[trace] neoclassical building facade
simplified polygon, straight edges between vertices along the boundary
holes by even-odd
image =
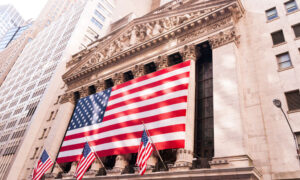
[[[160,151],[163,161],[169,166],[165,169],[154,153],[148,161],[147,173],[143,176],[139,176],[135,166],[136,154],[125,154],[101,158],[105,168],[97,159],[84,177],[88,179],[279,179],[300,178],[299,159],[297,153],[293,136],[281,112],[273,106],[272,99],[281,98],[284,108],[289,109],[288,95],[290,91],[299,89],[299,82],[296,75],[300,73],[299,52],[300,44],[295,30],[295,38],[292,31],[299,22],[299,11],[284,13],[284,7],[289,8],[287,4],[295,1],[286,1],[262,2],[260,7],[255,7],[261,1],[219,0],[206,1],[186,0],[175,0],[139,18],[134,19],[126,25],[118,28],[106,36],[92,43],[85,49],[74,55],[67,63],[67,71],[62,77],[65,84],[63,88],[64,92],[60,97],[60,105],[45,143],[48,147],[50,155],[56,156],[59,149],[78,99],[133,79],[188,60],[191,62],[185,141],[185,149],[169,149]],[[72,178],[76,168],[77,162],[58,164],[46,174],[46,179],[61,178]],[[287,111],[295,135],[300,129],[299,116],[297,108]],[[274,37],[272,33],[282,28],[286,39],[282,44],[274,44]],[[282,66],[281,54],[289,52],[290,61],[294,59],[293,66]],[[271,18],[274,5],[278,17]],[[295,96],[296,105],[299,99]]]

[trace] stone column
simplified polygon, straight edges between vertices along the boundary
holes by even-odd
[[[213,88],[214,120],[214,150],[215,156],[210,163],[212,168],[242,167],[250,166],[251,160],[248,156],[246,151],[244,134],[241,110],[241,97],[239,93],[238,68],[237,64],[238,60],[236,49],[237,36],[234,29],[230,29],[210,38],[210,43],[213,49]]]
[[[71,177],[69,176],[73,177],[76,171],[77,166],[78,162],[74,162],[76,161],[72,162],[71,168],[70,171],[65,175],[67,176],[63,176],[65,177],[68,176],[66,177]]]
[[[147,159],[147,164],[146,173],[151,172],[152,172],[155,166],[158,161],[158,158],[155,154],[155,152],[152,152],[152,153],[148,160]]]
[[[187,117],[186,125],[185,148],[179,149],[178,148],[177,153],[176,157],[177,157],[174,167],[169,170],[171,170],[175,168],[177,170],[187,170],[191,167],[192,167],[193,156],[194,144],[194,135],[195,113],[195,74],[196,54],[195,45],[187,45],[189,46],[184,46],[184,48],[180,52],[182,56],[184,61],[190,60],[190,76],[188,92],[188,100],[186,117]]]
[[[96,158],[92,164],[90,170],[85,174],[89,177],[93,177],[96,176],[99,172],[100,169],[103,168],[103,167],[100,161]]]
[[[131,154],[126,154],[124,155],[118,155],[116,158],[116,160],[114,168],[108,172],[108,175],[120,175],[125,168],[128,164],[128,159],[130,158]]]
[[[56,162],[54,166],[52,173],[51,170],[51,168],[49,169],[45,175],[45,176],[47,179],[51,179],[56,178],[59,174],[63,172],[62,170]]]

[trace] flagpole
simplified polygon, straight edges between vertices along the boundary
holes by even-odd
[[[156,147],[153,140],[152,139],[150,134],[143,121],[141,121],[144,127],[144,129],[145,129],[147,134],[151,141],[153,145],[155,150],[156,150],[156,152],[159,157],[159,158],[161,161],[163,165],[166,170],[168,169],[163,161],[162,157],[161,157],[159,152]]]
[[[90,146],[94,152],[97,158],[98,159],[105,170],[106,173],[107,171],[107,170],[104,165],[104,164],[100,158],[97,154],[98,153],[94,150],[93,146]],[[89,144],[88,138],[85,136],[85,138],[88,144]]]

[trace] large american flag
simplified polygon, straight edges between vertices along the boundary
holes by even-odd
[[[33,176],[32,179],[35,180],[39,180],[49,168],[53,165],[53,162],[50,158],[47,152],[45,151],[47,150],[44,150],[41,157],[38,162],[33,172]]]
[[[138,153],[137,161],[136,163],[139,167],[139,174],[142,175],[145,173],[147,165],[147,160],[148,160],[150,156],[153,151],[153,149],[151,141],[147,135],[146,130],[144,130],[141,140],[141,142]]]
[[[75,174],[77,180],[81,180],[82,179],[84,174],[93,161],[96,159],[94,152],[91,149],[88,143],[89,142],[86,142],[83,149],[82,154],[82,156],[77,166]]]
[[[58,163],[78,161],[87,138],[99,157],[119,154],[136,153],[139,147],[143,129],[142,121],[144,122],[151,136],[154,143],[158,150],[174,148],[184,148],[185,140],[185,129],[188,88],[190,69],[190,60],[132,80],[87,97],[80,99],[77,104],[65,137],[62,144],[57,160]]]

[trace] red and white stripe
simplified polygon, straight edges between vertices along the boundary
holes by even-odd
[[[82,179],[84,174],[88,168],[95,159],[96,158],[94,152],[91,151],[86,158],[83,155],[80,161],[77,166],[75,174],[77,180],[81,180]]]
[[[136,163],[139,167],[139,174],[142,175],[145,173],[147,165],[147,161],[150,157],[153,151],[153,148],[151,143],[150,140],[146,143],[148,144],[144,147],[141,143],[139,150],[137,159],[137,163]]]
[[[136,153],[140,144],[140,139],[144,128],[141,121],[144,122],[158,150],[173,148],[184,148],[185,138],[185,130],[187,101],[190,66],[190,60],[162,70],[143,76],[113,87],[102,123],[68,131],[64,139],[57,161],[59,163],[74,161],[79,161],[82,149],[86,141],[85,136],[88,136],[89,143],[100,157],[119,154]]]
[[[40,180],[41,178],[45,173],[53,164],[52,160],[49,157],[46,162],[45,160],[45,164],[44,162],[43,164],[41,160],[39,160],[37,165],[35,169],[34,168],[33,178],[31,179],[36,180]]]

